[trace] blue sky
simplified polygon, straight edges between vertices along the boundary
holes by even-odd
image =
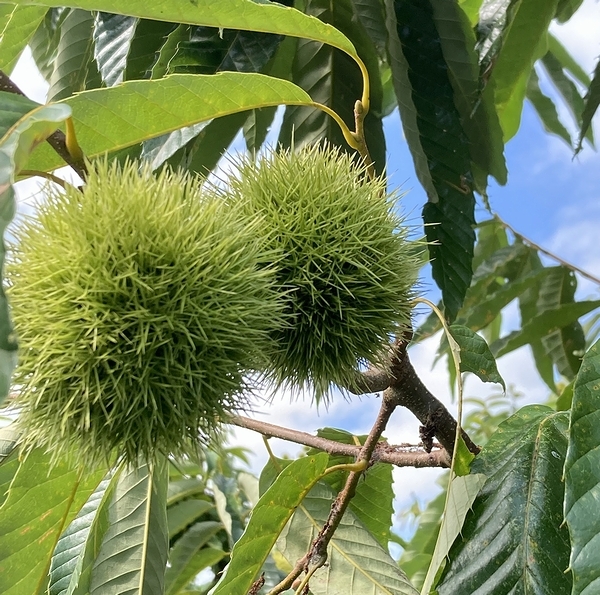
[[[489,191],[492,207],[522,234],[564,258],[600,277],[600,255],[598,236],[600,228],[600,155],[588,147],[573,161],[571,151],[562,140],[546,134],[534,111],[526,104],[520,131],[507,145],[506,154],[510,182],[504,187],[492,184]],[[317,411],[307,405],[309,400],[292,400],[290,395],[264,395],[271,403],[257,406],[257,416],[268,421],[311,432],[328,424],[358,433],[367,433],[376,415],[379,399],[366,397],[349,402],[336,398],[328,409]],[[425,195],[416,178],[410,155],[404,141],[398,116],[396,111],[386,122],[388,145],[388,171],[408,194],[403,200],[403,208],[412,222],[418,223]],[[585,0],[579,12],[566,26],[555,27],[554,32],[590,74],[600,51],[600,4],[595,0]],[[534,369],[527,347],[499,360],[499,367],[507,382],[526,394],[526,401],[543,401],[548,394]],[[427,387],[452,408],[444,364],[431,369],[438,340],[429,340],[411,350],[412,361]],[[407,505],[413,497],[431,497],[438,471],[403,469],[395,472],[399,508]],[[418,423],[407,411],[396,411],[386,434],[390,442],[418,442]],[[12,77],[31,98],[42,100],[46,89],[30,61],[24,58]],[[248,431],[236,431],[234,441],[254,450],[252,469],[257,472],[267,458],[260,436]],[[495,389],[469,377],[464,394],[482,396]],[[600,297],[598,288],[588,281],[580,280],[580,295]],[[295,446],[275,441],[275,452],[293,454],[299,451]],[[516,308],[509,308],[506,324],[509,329],[518,324]],[[30,182],[21,186],[20,199],[25,200],[35,187]],[[551,86],[542,80],[546,93],[552,93]],[[425,281],[425,289],[432,289],[432,282]],[[478,221],[486,214],[479,208]]]

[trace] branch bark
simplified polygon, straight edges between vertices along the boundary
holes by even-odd
[[[395,404],[409,409],[423,425],[426,432],[436,436],[440,443],[448,453],[453,453],[457,422],[447,409],[425,386],[412,366],[407,350],[412,335],[408,334],[404,337],[396,341],[393,347],[389,370],[370,369],[362,373],[357,372],[356,378],[352,385],[344,387],[350,392],[358,395],[366,393],[383,391],[385,397]],[[473,454],[477,454],[480,450],[463,429],[462,436],[468,448]]]
[[[359,481],[362,475],[367,468],[383,432],[396,406],[384,393],[380,410],[377,418],[364,444],[361,448],[357,463],[363,462],[364,466],[362,470],[349,473],[344,487],[338,494],[331,508],[329,516],[323,527],[313,542],[308,552],[298,561],[293,569],[286,578],[270,591],[268,595],[276,595],[290,588],[302,572],[306,572],[308,576],[312,575],[316,569],[324,565],[327,560],[327,547],[339,525],[346,510],[355,493]]]
[[[80,176],[82,180],[85,180],[87,175],[87,169],[84,163],[73,158],[67,148],[65,135],[61,130],[57,130],[52,134],[46,140],[61,158]],[[0,91],[4,91],[23,96],[27,95],[0,69]]]
[[[310,434],[241,416],[234,416],[228,422],[235,426],[255,431],[268,438],[271,437],[278,438],[318,449],[333,455],[341,455],[359,458],[363,447],[359,446],[341,443]],[[451,459],[447,451],[439,446],[430,452],[426,452],[422,447],[408,444],[396,445],[391,445],[385,442],[378,442],[368,463],[373,464],[378,462],[391,464],[400,467],[449,467]]]

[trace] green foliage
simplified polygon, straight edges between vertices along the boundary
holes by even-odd
[[[232,558],[226,572],[213,594],[244,595],[249,591],[258,573],[279,535],[295,510],[300,504],[307,493],[323,475],[328,463],[328,456],[325,452],[318,455],[302,458],[292,463],[282,471],[273,484],[263,495],[254,508],[248,527],[243,536],[236,544],[232,552]]]
[[[393,74],[394,86],[406,138],[411,147],[417,174],[428,195],[428,201],[422,210],[432,267],[432,274],[442,293],[446,318],[451,322],[455,319],[471,280],[473,252],[475,237],[473,229],[475,204],[469,139],[462,127],[461,118],[453,99],[453,89],[433,7],[430,2],[408,1],[387,2],[390,62]],[[436,96],[436,102],[430,102],[431,95]],[[469,113],[475,105],[470,105]]]
[[[573,584],[573,595],[592,593],[600,575],[599,571],[596,545],[600,531],[597,516],[590,512],[595,509],[596,496],[600,482],[600,478],[597,472],[599,435],[597,422],[600,396],[600,345],[597,341],[588,351],[583,358],[581,369],[573,388],[573,402],[569,432],[569,443],[565,465],[565,517],[570,532],[572,548],[570,562]]]
[[[577,147],[575,153],[577,154],[582,148],[583,139],[585,138],[591,126],[592,119],[596,112],[600,104],[600,59],[595,68],[593,81],[590,83],[588,92],[585,98],[585,104],[582,113],[582,120],[580,133]]]
[[[585,347],[598,340],[598,299],[577,300],[575,275],[569,266],[547,266],[543,251],[496,217],[475,224],[475,190],[487,208],[487,177],[505,183],[504,143],[518,131],[525,99],[530,101],[547,130],[580,148],[583,137],[592,142],[592,121],[600,100],[598,67],[591,78],[548,30],[550,21],[567,22],[582,0],[384,0],[220,1],[75,0],[65,9],[52,0],[21,0],[0,6],[0,68],[9,72],[27,43],[58,104],[43,106],[0,90],[0,228],[3,232],[13,215],[15,178],[58,169],[64,160],[43,142],[72,112],[75,131],[85,156],[123,163],[136,156],[146,163],[129,188],[114,187],[101,201],[94,167],[84,191],[51,192],[40,217],[23,223],[31,235],[45,216],[62,235],[61,244],[38,237],[38,263],[11,274],[7,289],[14,291],[22,362],[9,403],[26,403],[18,422],[0,430],[0,592],[17,595],[207,594],[223,576],[217,592],[241,592],[270,592],[309,550],[316,536],[335,519],[350,470],[341,468],[319,480],[327,465],[351,463],[353,458],[319,453],[267,464],[260,484],[274,483],[258,503],[258,480],[237,468],[245,453],[202,443],[222,416],[248,406],[253,370],[268,371],[271,381],[297,388],[312,384],[320,398],[368,364],[379,364],[393,335],[408,327],[413,278],[424,261],[406,241],[384,176],[371,181],[359,162],[370,152],[376,172],[383,176],[386,158],[382,122],[398,106],[409,151],[428,198],[423,214],[433,277],[441,290],[441,307],[461,348],[461,369],[502,384],[494,359],[527,344],[557,410],[574,413],[567,433],[568,414],[533,405],[520,410],[507,372],[508,395],[473,396],[463,424],[474,442],[487,445],[477,458],[459,441],[460,477],[428,507],[397,565],[387,552],[393,498],[391,468],[380,458],[404,450],[380,441],[328,547],[328,562],[309,579],[311,594],[414,594],[428,576],[422,595],[441,578],[438,593],[502,595],[508,592],[592,593],[597,575],[594,454],[598,443],[593,425],[599,376],[596,346],[581,360]],[[183,206],[172,201],[198,185],[172,170],[209,174],[241,129],[249,153],[260,152],[268,130],[283,117],[278,139],[288,151],[245,159],[231,185],[239,197],[222,201],[205,188]],[[17,346],[4,295],[0,293],[0,400],[6,399]],[[516,299],[522,323],[513,333],[502,334],[505,310]],[[327,428],[318,435],[347,447],[365,439]],[[120,454],[134,464],[112,464],[107,476],[84,463],[115,459]],[[440,322],[430,316],[415,334],[416,341],[438,332]],[[579,132],[578,144],[562,123],[566,107]],[[316,141],[335,147],[336,160],[324,160]],[[46,435],[50,452],[23,448]],[[537,72],[556,87],[548,96],[541,91]],[[17,303],[20,284],[36,303]],[[147,195],[140,203],[130,197],[143,184]],[[397,490],[407,489],[400,470]],[[172,451],[186,456],[164,459]]]
[[[2,505],[0,519],[0,586],[2,593],[9,595],[20,595],[24,591],[33,595],[44,595],[51,557],[61,532],[71,523],[102,478],[106,470],[86,474],[64,461],[57,462],[50,470],[50,457],[40,449],[34,449],[21,462],[10,484],[5,501]]]
[[[314,387],[317,399],[328,394],[331,382],[343,387],[351,381],[358,365],[365,362],[375,363],[382,361],[381,347],[389,334],[400,332],[409,324],[413,287],[417,273],[417,267],[400,218],[393,213],[396,197],[387,195],[384,179],[367,180],[365,170],[337,150],[315,146],[295,153],[283,152],[238,160],[236,173],[230,179],[227,195],[233,206],[251,218],[263,216],[259,231],[265,245],[275,256],[277,284],[286,295],[285,313],[291,324],[273,331],[276,348],[272,354],[268,373],[278,385],[284,384],[295,388]]]
[[[394,497],[392,471],[390,465],[375,464],[365,474],[364,478],[356,488],[356,492],[350,503],[350,509],[383,547],[387,548],[390,537],[390,520],[393,514],[393,501]],[[317,435],[340,443],[353,444],[359,443],[364,444],[367,436],[354,436],[347,432],[332,428],[325,428],[317,430]],[[338,471],[329,474],[323,479],[334,491],[339,492],[343,487],[347,477],[347,471]],[[330,466],[353,463],[352,457],[336,456],[330,455]]]
[[[503,379],[498,372],[496,363],[485,340],[467,327],[455,324],[450,327],[450,332],[460,347],[460,371],[475,373],[483,382],[496,382],[500,384],[505,388],[505,384]]]
[[[48,9],[44,7],[35,6],[21,7],[10,4],[1,4],[0,9],[0,69],[6,72],[10,73],[13,69],[20,55],[46,14]]]
[[[36,145],[50,135],[58,124],[70,116],[69,108],[63,105],[35,106],[33,102],[21,97],[18,101],[8,100],[9,111],[0,117],[0,190],[0,231],[2,235],[13,218],[15,210],[14,191],[12,186],[18,173],[23,169],[29,154]],[[16,361],[17,344],[9,314],[7,301],[3,286],[0,290],[0,404],[5,399],[9,391],[11,377]],[[4,240],[0,237],[0,270],[3,270],[5,251]],[[6,94],[0,92],[0,98]]]
[[[502,424],[472,465],[472,473],[484,473],[487,480],[476,499],[458,538],[449,552],[449,559],[437,589],[439,595],[462,594],[479,590],[491,594],[503,595],[511,590],[541,592],[551,584],[552,593],[570,593],[571,576],[564,572],[568,566],[569,542],[566,526],[562,525],[564,486],[560,480],[567,447],[568,417],[563,413],[556,413],[547,407],[532,405],[523,408]]]
[[[216,75],[175,75],[155,81],[133,81],[108,89],[98,89],[71,97],[64,102],[72,108],[78,139],[86,155],[91,158],[130,147],[153,137],[215,118],[262,106],[277,105],[281,103],[305,104],[310,102],[310,96],[288,81],[270,79],[263,75],[251,73],[223,73]],[[48,171],[60,166],[61,160],[51,147],[39,146],[28,163],[28,167],[40,171]]]
[[[397,564],[351,511],[347,511],[342,518],[341,523],[332,540],[329,556],[329,566],[316,572],[310,582],[311,591],[316,595],[323,595],[332,592],[346,593],[350,595],[359,595],[365,593],[391,593],[395,595],[418,595],[416,591]],[[323,482],[319,482],[307,496],[282,534],[277,546],[286,560],[291,563],[298,559],[317,535],[318,530],[325,522],[329,513],[333,491]]]
[[[14,246],[9,271],[10,297],[22,350],[17,381],[23,385],[19,401],[28,443],[45,445],[59,457],[75,444],[84,462],[110,458],[114,454],[133,463],[140,455],[152,461],[158,453],[194,452],[199,428],[206,437],[224,415],[246,407],[244,373],[261,362],[270,343],[268,333],[279,324],[280,300],[273,290],[273,275],[269,267],[256,268],[267,258],[254,236],[260,221],[248,217],[243,223],[216,198],[207,195],[192,178],[165,172],[154,178],[146,168],[139,173],[134,162],[122,167],[101,163],[93,167],[83,193],[72,187],[61,193],[51,190],[36,219],[26,221],[19,230],[20,242]]]

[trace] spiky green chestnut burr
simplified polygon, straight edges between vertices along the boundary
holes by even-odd
[[[387,194],[385,178],[367,179],[366,170],[356,165],[352,158],[334,149],[314,146],[297,152],[275,152],[252,159],[242,157],[236,164],[238,172],[231,178],[227,191],[235,208],[251,219],[259,215],[265,220],[260,230],[268,250],[280,255],[277,261],[277,282],[286,296],[286,311],[292,325],[273,329],[272,335],[278,347],[272,354],[269,374],[277,384],[298,388],[312,386],[318,399],[328,394],[331,383],[347,387],[361,363],[381,363],[384,348],[392,334],[402,331],[410,322],[411,300],[419,266],[407,238],[407,230],[395,209],[397,196]]]
[[[60,455],[75,447],[81,461],[93,463],[117,455],[134,462],[140,456],[150,461],[159,453],[189,453],[197,447],[199,437],[208,438],[224,415],[247,408],[244,375],[260,361],[271,342],[272,322],[279,323],[281,308],[262,246],[256,237],[259,221],[251,217],[240,223],[238,216],[191,178],[168,172],[156,176],[132,162],[122,167],[103,163],[92,168],[83,193],[71,188],[64,193],[50,189],[35,218],[26,220],[20,229],[7,266],[9,298],[21,349],[16,381],[20,386],[21,421],[29,444],[41,445]]]

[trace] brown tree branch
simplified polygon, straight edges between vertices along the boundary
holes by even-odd
[[[453,453],[456,434],[457,422],[446,408],[425,386],[417,374],[408,357],[406,341],[397,341],[395,353],[392,359],[392,377],[389,388],[383,394],[397,406],[403,406],[410,410],[424,426],[427,432],[437,437],[440,443],[449,453]],[[478,454],[480,449],[470,438],[465,431],[461,430],[462,436],[469,450],[474,454]]]
[[[73,158],[67,148],[65,135],[61,130],[57,130],[46,139],[46,140],[61,158],[84,180],[87,178],[87,169],[84,162]],[[16,84],[0,69],[0,91],[4,91],[23,96],[26,96]]]
[[[363,470],[349,473],[344,487],[338,494],[331,508],[329,517],[308,551],[296,564],[292,571],[275,587],[270,591],[268,595],[276,595],[290,588],[303,571],[312,575],[316,568],[324,565],[327,559],[327,547],[339,525],[346,510],[355,493],[359,480],[370,461],[379,441],[396,406],[393,402],[384,395],[378,416],[364,444],[361,448],[357,462],[364,462],[365,466]]]
[[[365,372],[357,372],[356,377],[352,384],[343,388],[354,394],[360,394],[384,391],[384,395],[398,406],[404,407],[410,410],[423,425],[426,433],[436,436],[441,444],[448,453],[453,453],[457,422],[446,408],[425,386],[418,376],[411,363],[407,352],[407,347],[412,337],[409,332],[405,337],[396,341],[393,347],[389,371],[378,369],[370,369]],[[479,452],[479,448],[470,438],[466,432],[462,429],[462,435],[469,450],[475,454]]]
[[[600,278],[599,278],[572,264],[541,246],[515,230],[511,225],[506,222],[496,213],[494,213],[494,219],[506,229],[510,230],[515,237],[520,239],[523,243],[540,252],[546,255],[560,264],[588,279],[596,284],[600,285]]]
[[[228,422],[233,425],[258,432],[267,438],[271,437],[278,438],[318,449],[333,455],[341,455],[359,458],[363,447],[338,442],[310,434],[241,416],[234,416]],[[400,467],[450,467],[450,458],[446,450],[439,447],[427,453],[422,447],[408,444],[392,445],[385,442],[379,442],[376,446],[368,463],[372,464],[377,462],[390,464]]]

